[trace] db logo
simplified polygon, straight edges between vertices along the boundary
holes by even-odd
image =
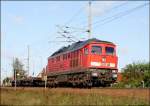
[[[106,58],[104,56],[102,59],[102,62],[106,62]]]

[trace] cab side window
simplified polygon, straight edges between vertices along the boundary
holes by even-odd
[[[86,54],[87,56],[88,52],[88,48],[84,48],[84,54]]]

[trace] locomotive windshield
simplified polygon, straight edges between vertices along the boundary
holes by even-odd
[[[92,48],[91,53],[94,54],[101,54],[102,52],[102,47],[100,46],[92,46]]]
[[[112,47],[106,47],[105,50],[107,55],[113,55],[114,53],[114,48]]]

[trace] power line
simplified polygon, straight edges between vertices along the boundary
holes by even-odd
[[[72,39],[70,39],[72,38],[67,36],[64,34],[60,34],[62,33],[58,32],[59,34],[65,38],[66,38],[71,41],[74,42],[76,41]]]
[[[66,36],[68,40],[68,38],[72,38],[72,40],[74,40],[74,41],[79,41],[79,38],[74,35],[71,33],[84,32],[86,29],[80,29],[80,28],[70,27],[70,26],[68,27],[68,26],[61,26],[61,30],[62,32],[58,32],[59,34],[64,34],[69,36]],[[77,31],[77,30],[82,30],[82,31]],[[57,38],[62,38],[62,37],[57,37]],[[63,29],[63,27],[67,29]],[[57,26],[57,27],[60,27],[60,26]],[[76,30],[73,30],[73,29],[76,29]],[[70,29],[70,30],[69,29]],[[69,31],[68,30],[69,30]],[[63,37],[64,38],[64,37]]]
[[[112,9],[106,12],[109,12],[113,10],[123,6],[129,3],[128,2],[128,1],[123,2],[125,3],[121,3],[121,4],[111,8]]]
[[[104,21],[105,20],[110,19],[112,20],[109,20],[101,24],[94,26],[95,27],[101,25],[103,25],[112,21],[118,19],[131,13],[139,9],[144,7],[145,6],[149,4],[150,3],[147,3],[140,5],[136,7],[126,11],[118,13],[118,14],[111,16],[113,17],[108,17],[102,20],[98,21],[92,24],[97,24]]]
[[[69,43],[74,41],[49,41],[49,43],[53,43],[60,42],[68,42]]]
[[[59,34],[65,34],[66,35],[66,34],[69,35],[67,36],[68,38],[72,38],[74,41],[79,41],[80,40],[80,38],[78,38],[78,36],[75,35],[79,35],[77,33],[84,33],[85,32],[86,28],[83,29],[83,28],[81,29],[82,28],[72,27],[72,26],[59,26],[59,27],[61,27],[61,29],[63,29],[63,31],[61,30],[62,32],[59,32]],[[64,38],[64,37],[56,37],[56,38]],[[57,26],[58,27],[58,26]],[[68,30],[69,30],[69,31]]]
[[[61,32],[58,32],[62,37],[67,38],[68,40],[75,42],[76,41],[71,38],[71,37],[69,37],[64,34],[67,34],[68,32],[65,30],[62,29],[62,27],[60,27],[59,25],[56,26],[62,31],[62,33]],[[62,33],[64,33],[62,34]]]
[[[64,24],[67,25],[72,22],[74,18],[78,16],[82,11],[81,10],[86,6],[82,7],[70,18],[71,19]]]
[[[71,29],[78,30],[82,30],[82,31],[86,29],[87,28],[82,28],[71,26],[62,25],[61,27],[68,29],[70,28]],[[60,27],[60,26],[59,25],[59,27]]]
[[[101,20],[99,20],[93,23],[92,25],[96,25],[96,26],[93,27],[99,26],[97,25],[95,24],[103,25],[110,22],[114,20],[122,17],[129,14],[130,13],[145,6],[149,3],[147,3],[142,5],[141,5],[126,11],[118,13],[110,17],[107,17]],[[112,8],[110,11],[113,9],[115,9],[123,6],[128,3],[126,2],[124,3],[123,3]],[[69,38],[72,38],[70,37],[65,36],[67,35],[62,34],[61,33],[62,36],[68,39],[68,38],[72,41],[75,41]],[[67,26],[63,26],[66,28],[80,29],[82,28],[78,28]],[[82,30],[84,29],[83,27]],[[80,8],[79,10],[81,10]],[[72,18],[71,20],[73,20]],[[78,12],[79,14],[79,11]],[[100,23],[102,24],[99,24]]]
[[[125,2],[120,4],[116,6],[111,8],[111,9],[106,11],[107,13],[111,12],[111,11],[121,7],[128,4],[128,1]],[[82,21],[81,23],[80,21],[80,25],[84,24],[85,22],[86,21]],[[96,16],[94,17],[98,17],[100,16]],[[84,25],[84,27],[86,26],[88,25]],[[79,28],[82,29],[84,28]],[[93,3],[93,5],[94,5],[94,4]]]
[[[71,19],[64,24],[63,27],[68,28],[66,29],[70,28],[78,30],[87,30],[85,29],[77,28],[68,26],[72,21],[73,23],[74,18],[78,16],[82,11],[82,9],[87,5],[83,6],[71,17]],[[71,37],[66,37],[68,36],[64,35],[64,31],[65,32],[62,28],[59,29],[63,30],[63,34],[60,33],[58,33],[62,35],[60,36],[64,36],[63,37],[68,39],[74,42],[76,41],[71,38],[72,37],[73,37],[77,40],[77,38],[75,36],[71,35],[70,34]],[[65,34],[67,34],[72,33],[70,32],[66,33]],[[75,32],[77,31],[72,31]],[[57,27],[58,27],[58,26],[57,25]]]
[[[121,7],[127,4],[129,2],[126,1],[126,2],[123,3],[112,8],[111,10],[107,11],[107,13],[110,12],[110,11],[115,9]],[[86,28],[75,28],[75,27],[69,27],[69,26],[66,26],[68,28],[78,29],[78,30],[86,30]],[[91,30],[89,30],[89,28],[88,29],[86,32],[90,33],[91,32]],[[89,9],[90,9],[90,6],[89,6]],[[84,27],[87,27],[87,26],[84,26]],[[109,19],[110,17],[108,17]],[[75,31],[76,33],[77,31]],[[90,26],[91,26],[92,24]],[[88,26],[89,27],[89,25]],[[90,4],[90,3],[89,3]],[[90,11],[90,10],[89,10]],[[90,12],[89,13],[90,13]],[[106,20],[106,19],[105,19]],[[90,34],[89,34],[90,35]]]
[[[107,17],[101,20],[99,20],[93,23],[92,25],[96,25],[96,26],[92,27],[94,28],[100,25],[103,25],[117,19],[129,14],[130,13],[144,7],[144,6],[148,5],[149,3],[145,3],[145,4],[140,5],[136,7],[123,12],[121,12],[109,17]],[[98,24],[98,23],[102,23],[102,24]],[[87,27],[87,26],[84,26],[84,27]],[[85,31],[84,33],[88,31]],[[97,23],[98,25],[96,25]],[[106,20],[106,21],[105,20]],[[108,21],[107,21],[108,20]],[[105,21],[105,22],[104,21]]]

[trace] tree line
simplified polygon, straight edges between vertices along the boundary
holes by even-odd
[[[14,81],[16,77],[16,80],[19,80],[27,78],[27,74],[24,68],[24,64],[17,58],[15,58],[12,63],[12,68],[13,66],[12,72],[13,70],[13,77],[12,78],[8,77],[4,78],[3,83],[3,85],[8,86],[12,85],[11,84],[11,82],[13,79]]]
[[[148,62],[134,62],[132,63],[127,65],[123,68],[121,69],[122,79],[119,83],[115,84],[114,87],[121,87],[125,88],[123,87],[133,88],[150,87],[150,63]]]

